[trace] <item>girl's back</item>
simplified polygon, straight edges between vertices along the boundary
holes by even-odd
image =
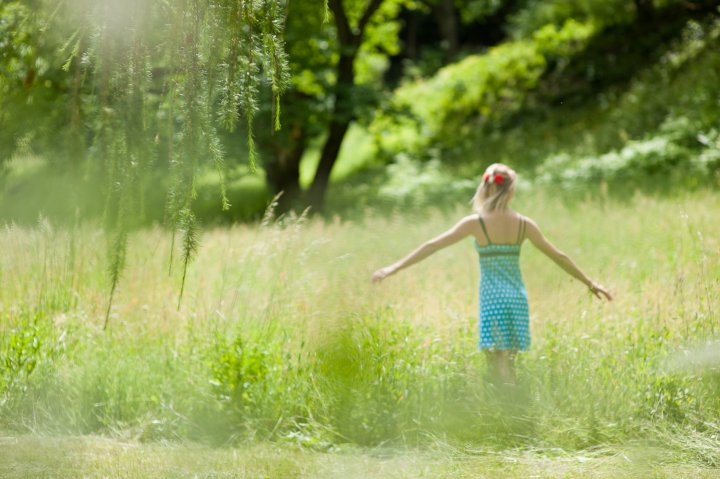
[[[504,211],[498,211],[480,214],[478,220],[480,227],[474,235],[478,245],[483,246],[490,244],[520,244],[524,238],[524,218],[514,211],[508,209]]]

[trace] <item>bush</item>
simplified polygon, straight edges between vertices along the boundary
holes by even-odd
[[[381,150],[393,153],[399,149],[419,153],[431,145],[442,144],[451,146],[469,135],[484,124],[502,119],[519,110],[527,99],[528,93],[537,87],[549,61],[556,61],[558,57],[568,56],[581,49],[596,29],[592,24],[583,24],[569,19],[561,28],[549,25],[540,30],[530,39],[504,43],[490,49],[485,54],[473,55],[442,69],[430,79],[408,82],[397,89],[392,100],[391,115],[398,117],[397,121],[380,114],[371,127]]]
[[[661,126],[657,135],[638,141],[630,141],[622,148],[596,157],[592,156],[576,159],[565,153],[550,158],[539,168],[538,183],[570,191],[585,191],[588,186],[606,183],[614,192],[624,192],[636,190],[664,190],[670,187],[692,188],[717,182],[720,169],[720,136],[716,130],[698,133],[696,125],[684,117],[670,117]]]
[[[570,19],[578,19],[582,21],[591,21],[602,26],[606,26],[631,21],[635,12],[632,2],[620,0],[542,0],[529,2],[528,6],[520,11],[512,18],[510,29],[516,37],[525,38],[532,36],[535,32],[548,25],[561,25]]]
[[[398,154],[393,162],[386,169],[387,179],[379,191],[379,197],[384,200],[396,205],[409,206],[452,205],[459,201],[469,201],[478,183],[471,180],[454,178],[443,168],[439,159],[435,158],[423,163],[405,154]]]
[[[29,409],[33,402],[30,398],[37,392],[43,390],[55,372],[55,362],[64,351],[64,336],[58,337],[52,325],[44,315],[28,309],[17,314],[19,319],[9,331],[4,332],[0,340],[0,417],[22,417],[22,412]]]

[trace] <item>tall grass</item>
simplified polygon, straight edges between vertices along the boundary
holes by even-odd
[[[719,460],[709,447],[717,444],[717,412],[720,408],[720,364],[690,362],[693,351],[718,339],[719,197],[710,191],[672,200],[637,197],[628,202],[596,201],[569,206],[530,191],[518,199],[520,210],[537,220],[547,236],[616,294],[614,303],[600,303],[528,244],[523,248],[522,265],[530,299],[533,348],[519,358],[520,386],[510,389],[494,385],[485,376],[484,357],[476,350],[478,261],[469,239],[378,285],[370,284],[370,272],[452,225],[465,211],[450,215],[429,209],[424,216],[368,216],[356,223],[289,217],[207,231],[188,274],[186,296],[177,310],[178,270],[168,273],[169,237],[159,228],[133,233],[127,270],[118,290],[109,329],[102,331],[106,290],[104,238],[89,224],[58,232],[45,222],[33,228],[5,227],[0,234],[0,427],[18,430],[123,434],[141,439],[188,438],[213,443],[264,438],[325,449],[337,444],[421,443],[432,438],[492,447],[523,445],[574,449],[633,440],[648,440],[687,445],[685,452],[709,464]]]

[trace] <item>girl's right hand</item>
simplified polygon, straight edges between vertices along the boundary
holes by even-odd
[[[380,269],[375,272],[372,277],[372,281],[375,283],[382,281],[384,279],[394,273],[394,269],[392,267],[388,266]]]
[[[604,296],[608,301],[612,301],[613,298],[610,292],[606,288],[599,284],[592,281],[589,286],[590,292],[598,298],[602,300]]]

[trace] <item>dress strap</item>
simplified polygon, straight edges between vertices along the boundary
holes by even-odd
[[[520,220],[519,224],[518,233],[517,244],[521,244],[524,238],[526,227],[526,222],[523,216],[520,215]]]
[[[478,215],[478,219],[485,235],[488,242],[488,244],[492,244],[492,242],[489,237],[484,221],[481,215]]]

